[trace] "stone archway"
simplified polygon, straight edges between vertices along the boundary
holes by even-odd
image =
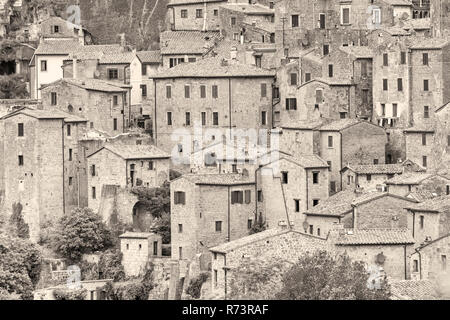
[[[155,218],[154,217],[148,210],[144,202],[139,201],[138,200],[133,207],[132,211],[132,215],[133,227],[135,231],[144,232],[148,232],[153,223]]]

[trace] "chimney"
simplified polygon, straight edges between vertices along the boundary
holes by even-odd
[[[126,44],[125,33],[121,33],[120,35],[119,33],[120,39],[120,44],[122,48],[125,48]]]
[[[226,59],[222,59],[221,64],[221,66],[228,66],[228,61]]]
[[[77,73],[78,69],[77,64],[77,56],[75,55],[73,55],[72,64],[73,62],[73,79],[77,79]]]
[[[363,194],[364,188],[363,188],[358,185],[357,185],[354,191],[356,196],[358,197],[362,195]]]
[[[230,58],[233,60],[237,60],[237,49],[236,47],[232,47],[230,51]]]
[[[78,31],[78,37],[80,44],[84,45],[85,44],[84,39],[84,34],[82,26],[80,24]]]

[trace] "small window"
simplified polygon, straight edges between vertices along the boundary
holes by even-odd
[[[398,92],[399,91],[403,91],[403,85],[402,78],[398,78],[397,81]]]
[[[250,204],[251,202],[251,190],[245,190],[245,202],[246,204]]]
[[[190,112],[186,112],[185,115],[185,124],[186,126],[190,126],[191,124],[190,116]]]
[[[108,69],[108,78],[111,79],[118,79],[118,69]]]
[[[297,110],[297,102],[296,98],[286,98],[286,110]]]
[[[311,73],[305,73],[305,82],[307,82],[311,80]]]
[[[57,105],[57,93],[55,92],[51,92],[51,105]]]
[[[218,98],[218,86],[216,85],[212,85],[212,97],[214,98]]]
[[[389,54],[385,53],[383,55],[383,66],[388,66],[388,55]]]
[[[317,235],[320,236],[321,234],[320,228],[317,228]]]
[[[290,85],[296,85],[298,84],[297,77],[297,73],[290,73]]]
[[[139,244],[139,247],[138,247],[140,251],[142,248],[142,244]]]
[[[424,147],[427,143],[427,137],[425,133],[423,133],[422,136],[422,145],[424,145]]]
[[[40,64],[41,66],[41,71],[47,71],[47,60],[42,60]]]
[[[328,136],[328,148],[333,148],[333,136]]]
[[[196,18],[202,18],[203,16],[203,10],[201,9],[196,9]]]
[[[295,207],[295,212],[300,212],[300,200],[298,199],[294,199]]]
[[[185,85],[185,91],[184,89],[185,95],[184,94],[185,98],[190,98],[190,85]]]
[[[141,73],[143,76],[147,75],[147,66],[146,64],[142,64],[141,67]]]
[[[424,79],[423,82],[423,90],[425,91],[429,91],[429,81],[428,79]]]
[[[248,219],[248,221],[247,228],[250,229],[252,228],[252,219]]]
[[[446,195],[450,195],[450,185],[447,185],[446,188]]]
[[[262,202],[263,201],[263,197],[262,190],[258,190],[257,192],[257,196],[258,202]]]
[[[292,15],[291,18],[291,26],[294,27],[298,27],[299,25],[299,16],[297,15]]]
[[[341,7],[341,24],[350,24],[350,7]]]
[[[202,126],[205,126],[206,124],[206,112],[201,112],[201,116]]]
[[[423,65],[428,65],[429,60],[428,53],[423,53],[423,58],[422,56],[423,60]]]
[[[267,123],[267,113],[266,111],[262,111],[261,114],[261,123],[262,125],[266,125]]]
[[[73,182],[73,177],[69,177],[68,182],[69,186],[72,186]]]
[[[59,29],[60,30],[58,25],[54,25],[52,29],[53,31],[53,33],[59,33]]]
[[[23,155],[19,155],[18,158],[18,164],[19,166],[23,166],[24,164],[24,159]]]
[[[171,87],[172,86],[168,85],[166,87],[166,98],[168,99],[172,98],[171,91]]]
[[[330,78],[333,77],[333,66],[334,65],[330,64],[328,66],[328,75]]]
[[[182,224],[178,224],[178,233],[182,233],[183,231],[183,225]]]
[[[319,203],[319,199],[313,199],[313,206],[317,206]]]
[[[118,130],[118,122],[117,118],[114,118],[113,121],[113,130],[116,131]]]
[[[18,123],[18,135],[19,137],[23,137],[24,135],[24,124],[22,123]]]
[[[213,125],[217,126],[218,124],[219,126],[219,117],[218,112],[213,112]]]
[[[372,179],[372,178],[371,174],[367,174],[366,177],[366,179],[369,183]]]
[[[174,193],[174,204],[180,204],[184,205],[185,203],[185,192],[177,191],[175,192]]]
[[[126,244],[126,249],[129,250],[129,244]]]
[[[330,184],[330,191],[334,193],[335,191],[336,193],[336,183],[335,181],[331,181]]]
[[[218,232],[222,232],[222,221],[216,221],[215,224],[215,231]]]
[[[172,112],[167,112],[167,125],[172,125]]]
[[[288,184],[288,172],[283,171],[282,174],[282,183],[284,184]]]
[[[383,91],[387,91],[388,89],[388,79],[383,79]]]
[[[68,149],[69,158],[68,161],[72,161],[73,160],[72,156],[73,158],[73,150],[72,149]]]
[[[113,105],[116,106],[118,105],[118,97],[119,96],[115,95],[113,97]]]
[[[373,162],[374,165],[376,165],[380,162],[379,161],[378,159],[374,159]]]
[[[147,85],[143,84],[141,86],[140,84],[141,92],[142,97],[147,97]]]
[[[313,172],[313,184],[318,184],[319,182],[319,172]]]
[[[387,115],[386,114],[386,109],[385,104],[381,104],[382,117],[383,116]]]
[[[206,98],[206,86],[204,85],[200,85],[200,97],[202,98]]]
[[[400,64],[406,64],[406,52],[401,52],[400,55]]]
[[[236,25],[236,17],[231,17],[230,22],[232,26]]]
[[[149,161],[148,164],[148,170],[154,170],[154,162],[153,161]]]
[[[419,261],[417,260],[413,260],[413,272],[419,272]]]
[[[244,200],[243,191],[232,191],[231,194],[231,204],[243,204]]]
[[[213,12],[214,16],[218,16],[218,10],[216,9],[215,8]]]
[[[261,83],[261,98],[263,98],[267,97],[267,84],[265,83]]]
[[[393,103],[392,106],[392,115],[393,117],[397,117],[397,112],[398,112],[397,108],[398,110],[398,105],[395,103]]]
[[[186,9],[182,9],[180,13],[181,14],[181,18],[188,18],[188,10]]]
[[[329,44],[324,44],[323,47],[323,54],[324,56],[329,54]]]
[[[422,159],[422,166],[426,168],[427,166],[427,156],[423,156]]]
[[[309,225],[309,233],[312,234],[313,234],[313,227],[314,229],[313,225]]]
[[[91,191],[92,193],[92,199],[96,199],[96,187],[92,187]]]
[[[441,255],[441,267],[442,271],[446,271],[447,263],[446,255]]]
[[[179,248],[179,259],[182,260],[183,258],[183,253],[182,249],[184,248],[180,247]]]
[[[424,106],[424,118],[429,118],[429,106]]]

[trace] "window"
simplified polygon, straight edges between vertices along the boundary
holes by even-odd
[[[55,33],[59,33],[59,26],[58,25],[54,25],[53,27],[52,25],[52,32]]]
[[[214,98],[218,98],[218,86],[216,85],[212,85],[212,97]]]
[[[341,10],[341,24],[350,24],[350,7],[343,7],[342,5]]]
[[[252,228],[252,219],[248,219],[247,228],[250,229]]]
[[[41,66],[41,71],[47,71],[47,60],[42,60],[40,64]]]
[[[413,272],[419,272],[419,265],[418,260],[413,260]]]
[[[73,160],[72,156],[73,158],[73,150],[71,149],[68,150],[69,158],[68,156],[68,161],[72,161]]]
[[[190,63],[196,62],[196,58],[194,57],[189,57],[188,60],[189,64]]]
[[[215,126],[219,125],[219,117],[218,112],[213,112],[213,125],[217,125]]]
[[[236,25],[236,17],[231,17],[230,22],[230,23],[232,26]]]
[[[328,136],[328,148],[333,148],[333,136]]]
[[[300,212],[300,200],[298,199],[294,199],[295,208],[295,212]]]
[[[366,177],[366,179],[368,182],[372,180],[371,178],[371,174],[367,174]]]
[[[143,84],[144,85],[140,85],[142,97],[147,97],[147,85]]]
[[[395,103],[393,103],[392,106],[392,115],[393,117],[397,117],[397,113],[398,105]]]
[[[158,241],[153,241],[153,255],[156,255],[154,256],[158,255]]]
[[[188,10],[186,9],[182,9],[180,13],[181,14],[181,18],[188,18]]]
[[[245,190],[245,202],[246,204],[250,204],[251,202],[251,190]]]
[[[55,92],[51,92],[51,105],[57,105],[57,93]]]
[[[96,199],[96,187],[92,187],[91,189],[91,193],[92,199]]]
[[[324,44],[323,47],[323,54],[324,56],[329,54],[329,46],[328,44]]]
[[[387,115],[386,114],[386,109],[385,104],[381,104],[382,117],[383,116]]]
[[[297,15],[292,15],[291,18],[291,26],[294,27],[298,27],[299,25],[299,16]]]
[[[422,163],[423,167],[427,167],[427,156],[423,156],[422,159]]]
[[[176,191],[175,193],[174,191],[174,204],[180,204],[184,205],[185,203],[185,192],[180,191]]]
[[[311,74],[309,73],[305,73],[305,82],[307,82],[311,80]]]
[[[450,135],[448,135],[447,138],[447,145],[450,146]]]
[[[203,14],[202,9],[196,9],[196,18],[202,18],[203,16]]]
[[[118,105],[118,97],[119,96],[115,95],[113,97],[113,105],[116,106]]]
[[[425,133],[423,133],[422,136],[422,145],[424,145],[424,147],[427,143],[427,137]]]
[[[263,201],[263,197],[262,190],[258,190],[257,195],[258,202],[262,202]]]
[[[148,166],[148,170],[154,170],[154,162],[153,161],[149,161]]]
[[[242,204],[243,202],[243,191],[232,191],[231,194],[231,204],[237,204],[235,203]]]
[[[141,73],[144,77],[147,73],[147,66],[146,64],[142,64],[141,67]]]
[[[429,118],[429,106],[424,106],[424,118]]]
[[[325,27],[326,17],[324,13],[320,13],[319,16],[319,28],[321,29],[325,29]]]
[[[206,86],[204,85],[200,85],[200,97],[202,98],[206,98]]]
[[[108,69],[108,78],[111,79],[118,79],[118,69]]]
[[[237,169],[237,164],[232,164],[232,171],[233,173],[237,173],[238,172]]]
[[[297,105],[296,101],[297,102],[296,98],[286,98],[286,110],[295,110],[297,109]]]
[[[24,124],[22,123],[18,123],[18,135],[19,137],[23,137],[24,135]]]
[[[423,60],[423,65],[428,65],[429,60],[428,53],[423,53],[423,58],[422,56]]]
[[[185,98],[190,98],[190,85],[185,85],[184,88],[184,94]]]
[[[318,184],[319,182],[319,172],[313,172],[313,184]]]
[[[282,172],[282,183],[284,184],[288,184],[288,172],[284,172],[286,171]]]
[[[401,52],[400,55],[400,64],[406,64],[406,52]]]
[[[24,164],[24,159],[23,155],[19,155],[18,158],[18,164],[19,166],[23,166]]]
[[[399,91],[403,91],[403,85],[402,78],[398,78],[397,81],[398,92]]]
[[[267,123],[267,113],[266,111],[262,111],[261,114],[261,123],[262,125],[266,125]]]
[[[429,81],[428,79],[424,79],[423,82],[423,90],[425,91],[429,91]]]
[[[216,270],[214,270],[214,286],[217,287],[218,283],[218,271]]]
[[[167,125],[172,125],[172,112],[167,112]]]
[[[321,89],[316,89],[315,94],[316,100],[316,104],[319,104],[323,102],[323,90]]]
[[[385,53],[383,55],[383,66],[388,66],[388,55],[389,54]]]
[[[185,115],[185,122],[186,126],[190,126],[191,123],[190,118],[190,112],[186,112]]]
[[[333,77],[333,66],[334,65],[330,64],[328,66],[328,75],[329,77]]]
[[[313,199],[313,206],[317,206],[319,203],[319,199]]]
[[[330,191],[334,193],[335,191],[336,193],[336,183],[335,181],[331,181],[330,184]]]
[[[442,271],[445,271],[446,270],[447,262],[446,255],[441,255],[441,267]]]
[[[206,124],[206,112],[201,112],[201,116],[202,126],[205,126]]]
[[[178,144],[178,152],[181,153],[183,152],[183,145],[182,144]]]
[[[313,234],[313,225],[309,225],[309,233],[312,234]]]
[[[369,103],[368,94],[369,93],[368,89],[362,89],[361,94],[362,92],[362,102],[363,104],[367,104]]]
[[[450,185],[447,185],[446,188],[446,195],[450,195]]]
[[[114,131],[118,130],[118,123],[117,118],[114,118],[113,121],[113,129]]]
[[[183,225],[182,224],[178,224],[178,233],[182,233],[183,231]]]
[[[96,167],[93,163],[93,166],[92,164],[90,170],[91,172],[91,176],[95,176],[96,174]]]
[[[373,9],[372,12],[372,20],[373,24],[377,25],[381,24],[381,10],[379,9]]]
[[[184,248],[180,247],[179,248],[179,258],[180,260],[183,259],[183,253],[182,249]],[[217,280],[217,275],[216,277]],[[217,274],[217,270],[216,273]]]
[[[214,16],[218,16],[218,10],[216,9],[214,9],[213,14]]]
[[[362,62],[361,60],[361,75],[362,77],[366,77],[367,75],[367,61],[363,60]]]
[[[378,159],[374,159],[373,162],[374,166],[375,165],[379,163]]]
[[[388,90],[388,79],[383,79],[383,90],[386,91]]]
[[[267,84],[265,83],[261,83],[261,98],[263,98],[267,97]]]

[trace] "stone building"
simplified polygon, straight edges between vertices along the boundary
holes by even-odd
[[[159,50],[155,50],[153,51],[141,51],[137,52],[137,56],[138,56],[142,64],[142,82],[141,86],[142,104],[142,119],[138,119],[138,126],[144,128],[151,134],[152,126],[151,118],[154,113],[154,103],[153,105],[155,93],[154,89],[153,75],[157,74],[162,65],[161,55]]]
[[[255,209],[256,205],[255,182],[253,177],[240,174],[185,174],[171,182],[171,233],[172,259],[180,260],[193,258],[198,254],[203,254],[211,247],[246,236],[256,221]]]
[[[406,157],[419,164],[423,167],[430,171],[434,169],[437,165],[434,161],[433,157],[434,139],[435,131],[433,128],[422,126],[414,126],[404,130],[405,141],[406,151]]]
[[[449,103],[447,103],[435,110],[435,125],[434,148],[433,157],[435,165],[435,169],[437,173],[444,174],[449,174],[450,162],[450,110]]]
[[[396,195],[405,196],[413,192],[427,192],[432,193],[436,196],[447,194],[449,190],[450,179],[445,176],[440,175],[431,173],[417,172],[408,172],[388,180],[385,182],[388,187],[389,192]]]
[[[115,185],[124,188],[131,188],[135,186],[152,187],[161,186],[164,182],[169,180],[169,176],[170,156],[166,153],[154,146],[150,145],[140,145],[122,144],[118,143],[116,144],[107,144],[98,150],[87,156],[88,178],[88,193],[89,191],[88,205],[94,212],[98,212],[101,206],[102,202],[103,189],[107,186]],[[132,214],[137,215],[140,213],[136,211]]]
[[[31,239],[37,241],[41,224],[50,220],[54,221],[75,207],[84,205],[81,194],[82,190],[79,183],[84,173],[84,163],[78,148],[77,138],[84,133],[86,120],[63,112],[30,109],[26,107],[8,114],[1,118],[2,137],[9,137],[1,140],[0,150],[2,167],[1,174],[1,189],[4,196],[2,210],[9,214],[21,206],[25,221],[29,226]]]
[[[322,159],[316,155],[304,155],[292,156],[282,152],[278,152],[278,159],[274,159],[262,165],[256,170],[258,199],[256,206],[257,214],[265,221],[267,228],[273,228],[282,225],[294,226],[301,229],[304,221],[303,212],[317,205],[328,198],[329,192],[329,168],[327,163]]]
[[[48,40],[57,40],[66,39],[77,40],[83,45],[93,45],[93,39],[91,33],[85,28],[80,25],[73,24],[68,20],[56,16],[52,16],[39,22],[36,29],[40,30],[38,34],[41,39]]]
[[[126,276],[131,277],[141,276],[145,271],[148,263],[153,258],[162,256],[162,238],[160,235],[153,233],[131,232],[127,232],[119,236],[120,242],[120,250],[122,254],[122,263]]]
[[[116,83],[95,79],[73,79],[65,78],[46,85],[42,87],[42,101],[44,109],[53,110],[59,110],[86,118],[89,122],[89,129],[97,129],[111,135],[116,135],[125,131],[129,122],[130,105],[126,98],[129,97],[130,86],[124,84],[120,85]],[[84,103],[89,100],[88,104]]]
[[[257,144],[267,144],[268,132],[272,127],[272,84],[274,80],[274,72],[241,63],[233,59],[229,60],[218,57],[180,65],[162,72],[154,77],[156,94],[155,98],[154,133],[153,137],[160,148],[172,154],[173,159],[177,158],[179,164],[188,161],[190,154],[201,139],[203,146],[218,140],[230,139],[237,135],[237,139],[257,137]]]

